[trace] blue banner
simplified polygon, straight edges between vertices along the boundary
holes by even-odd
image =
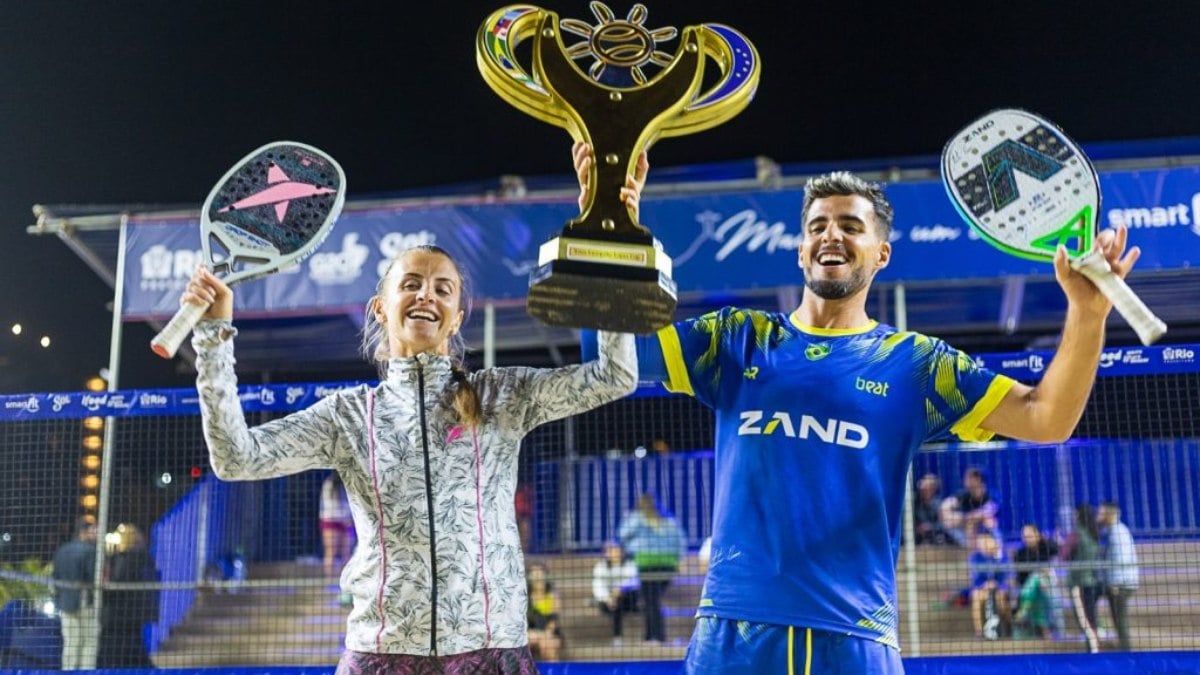
[[[93,416],[125,417],[199,414],[198,394],[194,388],[177,389],[125,390],[114,392],[78,392],[25,394],[0,396],[0,421],[52,419],[75,419]],[[1200,372],[1200,344],[1166,346],[1106,348],[1102,351],[1098,368],[1098,376],[1160,375]],[[335,383],[251,385],[239,387],[239,397],[246,412],[286,412],[303,409],[340,390],[374,382],[347,381]],[[1036,352],[981,354],[973,357],[978,365],[1019,380],[1034,381],[1040,379],[1054,352]],[[654,397],[674,395],[658,384],[642,384],[633,397]]]
[[[536,266],[537,248],[578,213],[573,199],[551,201],[414,206],[358,211],[350,204],[325,244],[297,269],[244,285],[236,295],[238,316],[269,316],[357,311],[373,293],[383,269],[397,252],[418,244],[435,244],[449,250],[467,270],[479,300],[524,300],[530,271]],[[796,258],[800,241],[799,214],[803,194],[798,188],[646,199],[641,217],[674,260],[679,292],[721,292],[801,284]],[[888,185],[887,194],[896,208],[892,263],[878,275],[881,281],[928,281],[1052,273],[1048,265],[1008,256],[981,242],[955,211],[938,180]],[[1104,203],[1100,219],[1102,228],[1125,223],[1143,252],[1138,270],[1179,269],[1200,266],[1200,167],[1111,172],[1100,175]],[[201,256],[197,221],[135,218],[129,222],[124,317],[129,320],[170,317],[178,307],[178,297]]]

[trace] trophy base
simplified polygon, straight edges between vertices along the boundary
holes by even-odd
[[[531,272],[527,305],[529,314],[550,326],[594,329],[625,333],[650,334],[672,322],[677,303],[675,282],[661,270],[565,260],[553,260]]]

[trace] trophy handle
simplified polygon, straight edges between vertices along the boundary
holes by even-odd
[[[523,112],[540,120],[569,130],[579,124],[571,118],[571,108],[555,93],[546,89],[537,79],[522,68],[514,53],[517,46],[537,32],[551,12],[529,5],[510,5],[493,12],[481,25],[477,38],[477,65],[486,83],[502,98]]]
[[[736,29],[720,24],[710,23],[696,27],[700,35],[700,44],[705,54],[717,64],[722,73],[721,79],[707,91],[697,96],[680,113],[665,121],[658,129],[659,135],[666,137],[690,134],[717,126],[736,116],[748,105],[755,95],[761,72],[761,61],[754,45]]]

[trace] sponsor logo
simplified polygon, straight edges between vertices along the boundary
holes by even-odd
[[[1114,364],[1120,362],[1123,354],[1123,350],[1105,350],[1101,353],[1099,362],[1100,368],[1109,368]]]
[[[1192,349],[1173,347],[1168,347],[1163,349],[1162,356],[1164,363],[1187,363],[1194,362],[1195,358],[1195,353]]]
[[[1127,364],[1142,364],[1149,363],[1149,358],[1147,357],[1142,349],[1133,349],[1129,350],[1126,350],[1121,360],[1122,363]]]
[[[377,267],[378,276],[381,278],[386,274],[387,270],[395,256],[408,249],[420,246],[429,246],[436,245],[437,235],[424,229],[413,233],[389,232],[382,237],[378,245],[382,258]]]
[[[166,395],[151,393],[142,393],[138,395],[137,403],[141,408],[166,408],[169,404],[169,399]]]
[[[810,344],[805,351],[806,358],[811,361],[817,361],[823,359],[831,353],[832,349],[831,344],[827,342]]]
[[[1191,212],[1188,205],[1183,203],[1161,206],[1109,209],[1107,219],[1110,226],[1115,227],[1123,225],[1131,229],[1185,226],[1193,225],[1193,217],[1195,208],[1200,205],[1200,192],[1193,196]]]
[[[37,413],[40,409],[40,405],[38,400],[35,396],[31,396],[27,399],[16,401],[5,401],[5,409],[12,410],[18,410],[31,413]]]
[[[370,253],[369,247],[359,243],[357,233],[348,233],[342,238],[341,251],[316,253],[311,258],[308,265],[310,278],[319,285],[343,285],[351,283],[361,276],[363,267]]]
[[[140,290],[149,292],[172,291],[181,291],[203,258],[201,250],[180,249],[172,250],[160,244],[156,244],[145,251],[139,258],[141,277],[139,281]]]
[[[962,235],[962,228],[950,227],[939,224],[929,226],[914,226],[909,233],[909,237],[913,242],[922,243],[937,243],[958,240]]]
[[[106,394],[86,394],[82,396],[80,402],[83,407],[88,410],[94,412],[102,408],[113,409],[119,410],[129,408],[131,403],[126,401],[123,394]]]
[[[725,220],[713,231],[713,239],[722,245],[714,256],[714,260],[721,261],[741,248],[752,253],[764,247],[767,253],[773,253],[777,250],[788,250],[795,251],[799,249],[802,238],[800,233],[788,233],[786,224],[780,220],[769,224],[761,219],[754,209],[746,209]]]
[[[71,404],[71,397],[67,395],[58,394],[53,396],[52,401],[52,410],[55,412],[59,412]]]
[[[320,385],[315,388],[314,393],[318,398],[324,398],[334,394],[344,389],[347,389],[351,387],[332,387]]]
[[[1031,355],[1018,359],[1005,359],[1000,362],[1003,369],[1027,369],[1034,373],[1038,373],[1044,370],[1044,358],[1039,355]]]
[[[775,412],[767,413],[761,410],[748,410],[739,414],[742,422],[738,430],[738,436],[781,434],[790,438],[805,440],[814,437],[824,442],[854,449],[863,449],[869,444],[869,433],[866,427],[852,422],[830,418],[823,421],[809,415],[799,415],[799,424],[795,422],[791,413],[785,412]]]
[[[977,368],[985,368],[986,366],[985,360],[978,356],[974,356],[973,360]]]
[[[890,383],[879,381],[880,382],[865,379],[860,377],[856,377],[856,389],[875,395],[882,397],[887,397],[889,387]]]
[[[744,370],[744,378],[750,380],[755,380],[758,374],[760,368],[756,367],[749,367]]]
[[[90,411],[96,411],[107,404],[108,398],[108,394],[84,394],[81,399],[81,405],[86,409]]]
[[[306,390],[302,387],[287,387],[285,394],[285,402],[290,405],[293,404],[304,396]]]
[[[274,391],[269,389],[264,388],[246,392],[240,395],[240,400],[251,402],[256,401],[266,405],[272,405],[275,401]]]

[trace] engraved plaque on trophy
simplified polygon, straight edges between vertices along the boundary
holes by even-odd
[[[531,273],[528,312],[546,324],[651,334],[673,320],[677,297],[670,259],[648,228],[639,222],[620,198],[620,192],[643,150],[660,137],[688,134],[711,128],[737,115],[753,99],[761,66],[754,46],[736,30],[720,24],[655,29],[643,27],[648,13],[644,5],[635,4],[625,19],[618,19],[603,2],[590,3],[597,25],[574,19],[559,19],[556,13],[529,5],[512,5],[495,11],[481,26],[476,43],[477,64],[484,79],[494,91],[520,111],[567,130],[575,141],[591,144],[595,157],[588,179],[588,197],[580,215],[567,223],[560,234],[541,246],[537,269]],[[530,66],[517,62],[517,46],[532,39]],[[720,70],[715,82],[705,87],[705,70],[711,63]],[[660,50],[659,44],[682,36],[674,55]]]

